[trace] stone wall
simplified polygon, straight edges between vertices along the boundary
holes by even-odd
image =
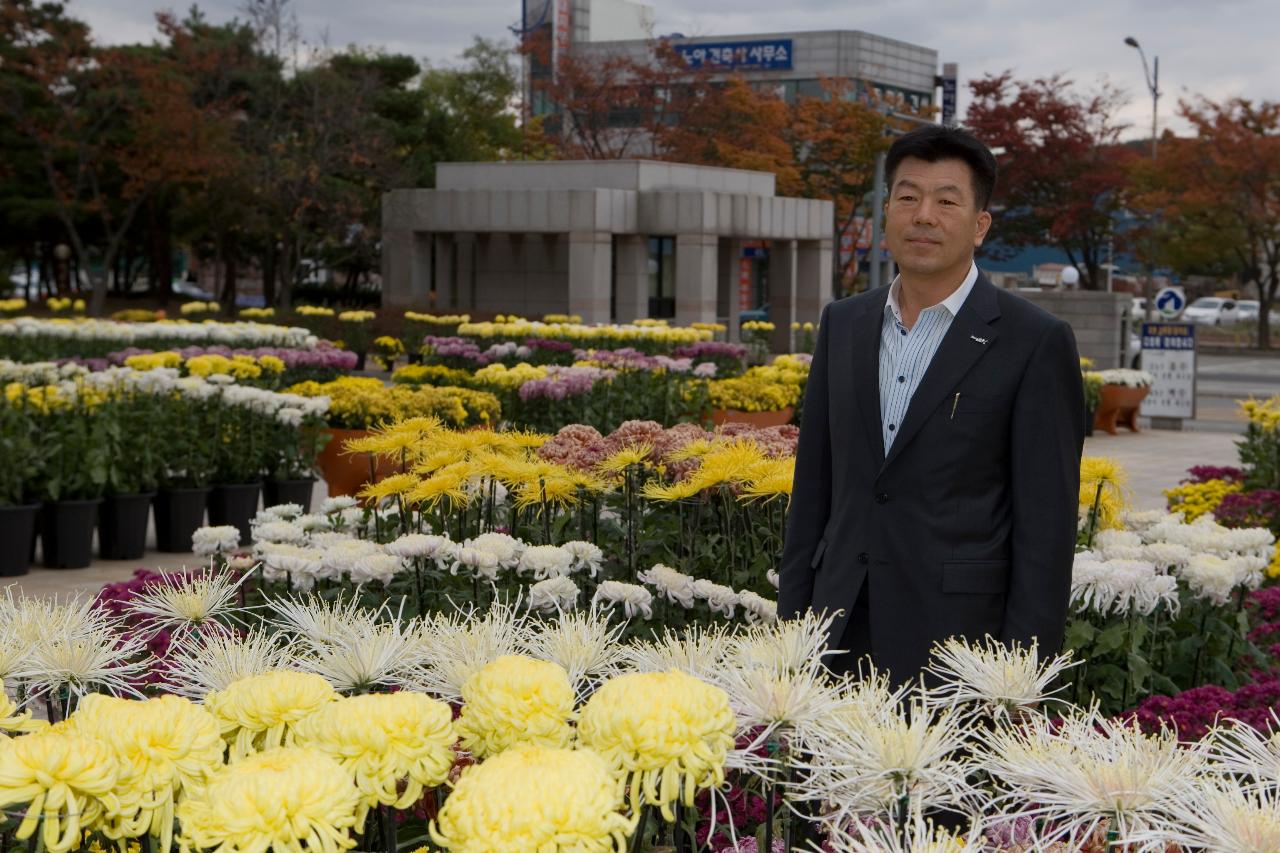
[[[1073,329],[1081,356],[1091,358],[1097,370],[1128,366],[1133,354],[1128,351],[1128,342],[1125,325],[1132,303],[1131,294],[1088,291],[1042,291],[1018,290],[1016,293],[1069,323]]]

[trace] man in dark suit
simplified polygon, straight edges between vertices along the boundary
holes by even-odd
[[[901,273],[891,285],[832,303],[824,309],[806,393],[787,534],[780,566],[779,615],[792,618],[807,610],[841,612],[830,629],[829,648],[846,652],[827,660],[833,671],[852,671],[865,656],[898,683],[919,676],[933,644],[950,636],[1038,643],[1042,653],[1055,653],[1063,641],[1077,522],[1080,459],[1083,445],[1083,392],[1075,339],[1068,324],[991,283],[977,269],[973,257],[992,224],[989,204],[997,176],[995,158],[978,140],[962,130],[933,125],[899,137],[887,156],[886,240]]]

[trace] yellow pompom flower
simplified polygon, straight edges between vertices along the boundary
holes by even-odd
[[[506,655],[498,658],[470,676],[461,689],[464,705],[456,725],[464,747],[479,759],[495,755],[517,744],[564,747],[571,743],[574,734],[569,722],[573,716],[575,694],[567,672],[556,664],[516,655]]]
[[[421,798],[424,789],[441,785],[447,780],[455,759],[453,745],[456,741],[450,706],[423,694],[404,691],[388,694],[370,694],[341,699],[323,706],[294,727],[297,745],[313,747],[336,759],[354,779],[361,796],[357,823],[362,824],[369,808],[380,803],[399,809],[406,809]],[[407,779],[407,786],[400,792],[397,785]]]
[[[181,851],[214,848],[242,853],[334,853],[355,846],[349,830],[355,825],[359,794],[346,770],[330,757],[317,750],[285,747],[265,751],[228,767],[217,773],[202,792],[187,798],[178,806]]]
[[[1168,509],[1172,512],[1180,512],[1188,523],[1203,516],[1213,514],[1226,495],[1242,491],[1244,483],[1219,479],[1210,479],[1202,482],[1185,483],[1164,491],[1168,504]]]
[[[119,763],[119,789],[131,792],[139,807],[131,814],[121,814],[105,820],[104,832],[110,839],[135,838],[145,834],[159,836],[164,853],[171,849],[176,799],[185,791],[199,791],[211,776],[223,767],[224,746],[218,721],[203,708],[182,697],[168,695],[144,701],[128,700],[92,693],[84,698],[70,722],[73,729],[109,746]]]
[[[325,704],[336,699],[337,694],[327,680],[316,674],[284,670],[276,670],[234,681],[223,690],[209,693],[203,703],[219,722],[223,738],[230,744],[230,759],[234,761],[292,740],[292,726]]]
[[[635,819],[621,815],[622,796],[605,762],[595,753],[522,745],[465,770],[430,829],[434,842],[456,853],[491,853],[495,851],[578,851],[588,853],[626,850],[626,839],[635,829]]]
[[[270,355],[264,355],[257,358],[257,363],[262,369],[274,374],[282,373],[285,370],[286,366],[283,360],[276,356]]]
[[[59,729],[50,728],[5,742],[0,750],[0,808],[21,804],[26,804],[26,813],[15,834],[18,841],[31,838],[42,820],[41,838],[48,853],[64,853],[79,845],[83,829],[92,827],[105,815],[121,811],[116,791],[118,779],[118,762],[106,744],[63,727]]]
[[[735,720],[725,691],[674,669],[664,673],[632,673],[610,679],[590,699],[580,713],[578,732],[581,745],[599,753],[614,770],[620,788],[629,787],[631,811],[637,814],[642,804],[658,805],[665,820],[674,821],[671,805],[683,793],[682,802],[693,807],[696,791],[723,784],[726,755],[734,744]]]

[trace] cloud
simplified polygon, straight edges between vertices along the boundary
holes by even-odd
[[[1107,80],[1130,96],[1121,114],[1135,136],[1149,134],[1150,100],[1138,53],[1122,43],[1126,35],[1138,37],[1149,57],[1160,56],[1161,125],[1187,130],[1175,117],[1177,99],[1201,94],[1216,99],[1239,95],[1261,99],[1276,96],[1269,83],[1280,78],[1280,53],[1274,49],[1280,30],[1280,5],[1271,0],[1077,0],[1071,4],[1024,0],[902,0],[790,0],[656,0],[656,32],[695,35],[731,35],[815,29],[858,29],[937,49],[941,61],[957,61],[963,79],[1010,69],[1021,78],[1062,73],[1086,87]],[[520,0],[365,0],[294,0],[305,40],[317,44],[325,32],[330,46],[378,46],[439,65],[453,62],[476,35],[509,41],[520,14]],[[111,43],[152,40],[154,11],[167,7],[152,0],[71,0],[70,11],[89,22],[101,40]],[[237,16],[241,3],[236,0],[207,0],[199,5],[210,20],[218,22]],[[962,81],[961,110],[966,103]]]

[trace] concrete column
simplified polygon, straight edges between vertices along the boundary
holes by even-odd
[[[453,236],[454,250],[454,271],[451,309],[468,313],[475,308],[475,269],[476,235],[471,233],[460,233]]]
[[[678,325],[687,325],[694,322],[714,322],[716,318],[717,300],[717,269],[718,239],[715,235],[699,234],[680,234],[676,236],[675,255],[676,268],[675,283],[676,314],[675,321]]]
[[[433,280],[435,296],[432,309],[437,312],[444,312],[456,308],[456,295],[454,255],[454,243],[452,234],[437,234],[434,238],[435,243]]]
[[[796,318],[796,281],[797,277],[796,250],[796,240],[772,240],[769,263],[769,319],[775,326],[771,346],[774,353],[787,353],[791,351],[791,324]]]
[[[648,239],[647,235],[618,235],[615,242],[617,255],[615,263],[616,275],[616,302],[614,307],[615,321],[621,323],[629,323],[636,319],[648,317],[649,272]]]
[[[717,298],[717,315],[727,327],[726,340],[736,342],[740,340],[740,321],[739,278],[744,240],[734,238],[720,239]]]
[[[833,240],[821,240],[799,241],[797,246],[795,319],[800,322],[818,322],[822,310],[832,297]]]
[[[412,231],[396,229],[383,232],[382,239],[381,272],[383,300],[388,307],[403,308],[411,304],[413,287],[413,263],[415,235]]]
[[[607,232],[570,232],[569,241],[568,312],[581,315],[584,323],[608,323],[610,319],[612,250],[612,235]]]

